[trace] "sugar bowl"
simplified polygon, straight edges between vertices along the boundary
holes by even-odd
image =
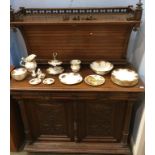
[[[80,69],[81,60],[77,59],[74,59],[70,61],[71,66],[71,70],[74,72],[78,72]]]

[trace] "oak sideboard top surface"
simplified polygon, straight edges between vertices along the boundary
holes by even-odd
[[[104,76],[106,80],[104,84],[100,86],[96,87],[94,87],[87,85],[84,81],[84,79],[80,84],[72,85],[66,85],[61,83],[58,78],[58,75],[48,75],[47,73],[47,77],[51,77],[55,79],[55,83],[51,85],[45,85],[42,83],[39,84],[34,86],[29,84],[28,80],[32,79],[31,75],[28,75],[27,78],[22,81],[17,81],[13,79],[11,79],[10,85],[11,91],[62,91],[60,92],[65,91],[70,92],[74,91],[87,92],[132,92],[144,92],[144,85],[140,78],[138,84],[132,87],[122,87],[117,85],[112,82],[110,76],[111,75],[110,73]],[[92,74],[96,74],[88,67],[90,66],[85,66],[87,67],[82,67],[79,73],[82,75],[83,79],[88,75]],[[65,68],[65,72],[70,72],[69,66]],[[43,72],[46,72],[44,69]],[[69,70],[66,70],[67,69]]]

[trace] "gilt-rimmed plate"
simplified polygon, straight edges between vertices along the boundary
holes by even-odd
[[[52,78],[47,78],[43,80],[43,84],[48,85],[52,84],[56,81]]]
[[[122,86],[133,86],[137,84],[138,82],[139,77],[137,73],[133,70],[126,68],[121,68],[113,70],[113,72],[111,74],[111,80],[116,84]]]
[[[64,73],[59,75],[59,79],[61,83],[69,85],[77,84],[81,82],[82,82],[83,78],[82,77],[79,73],[74,73],[70,72],[72,73]]]
[[[105,83],[105,78],[99,75],[87,75],[89,76],[85,77],[84,82],[85,80],[85,84],[86,82],[88,85],[95,86],[99,86]]]
[[[29,84],[34,85],[40,84],[41,83],[41,79],[39,78],[34,78],[30,80],[29,79]]]

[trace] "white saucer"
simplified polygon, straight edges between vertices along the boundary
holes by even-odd
[[[56,81],[52,78],[47,78],[43,80],[43,84],[49,85],[54,83]]]
[[[37,84],[41,83],[41,79],[39,78],[34,78],[30,80],[29,79],[29,84],[33,85],[37,85]]]

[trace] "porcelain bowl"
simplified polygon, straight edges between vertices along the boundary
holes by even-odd
[[[20,81],[24,79],[25,79],[25,78],[27,74],[27,69],[25,68],[16,68],[18,69],[14,69],[11,73],[11,77],[16,80]]]
[[[114,67],[113,64],[107,61],[95,61],[90,64],[90,68],[97,74],[102,75],[109,73],[113,68]]]

